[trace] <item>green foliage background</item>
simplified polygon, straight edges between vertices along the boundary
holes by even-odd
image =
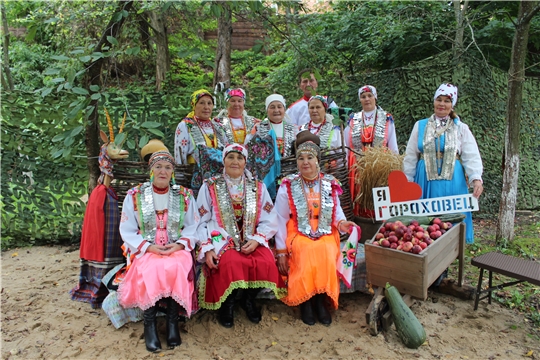
[[[15,92],[4,98],[2,105],[2,172],[4,179],[2,189],[2,247],[20,244],[21,239],[28,239],[29,243],[77,241],[85,206],[79,199],[86,193],[87,171],[82,131],[71,137],[70,153],[66,158],[53,156],[53,149],[64,142],[57,140],[63,129],[62,123],[73,97],[67,96],[42,98],[31,93]],[[342,82],[327,76],[323,86],[341,105],[358,109],[357,90],[360,85],[371,84],[377,87],[379,104],[394,115],[399,145],[403,151],[415,121],[431,115],[433,93],[441,82],[451,82],[459,86],[459,98],[456,110],[464,122],[468,124],[477,140],[484,164],[484,193],[480,201],[481,212],[489,214],[497,213],[502,183],[502,156],[504,149],[504,135],[506,74],[501,70],[487,66],[480,61],[469,61],[452,67],[446,66],[447,53],[402,68],[353,76]],[[137,160],[140,147],[153,137],[161,138],[172,149],[175,127],[188,111],[189,95],[193,89],[185,88],[179,93],[168,92],[156,93],[139,90],[110,91],[106,105],[117,125],[127,108],[129,114],[126,129],[131,160]],[[522,116],[522,150],[519,184],[518,209],[539,209],[540,185],[538,181],[540,145],[540,82],[528,78],[524,85],[524,100]],[[250,81],[243,84],[248,92],[247,110],[260,118],[264,116],[264,99],[270,93],[265,86]],[[292,83],[270,85],[272,89],[285,93],[294,94]],[[254,64],[255,71],[245,64],[241,74],[260,73],[261,66]],[[32,171],[33,184],[25,172]],[[101,128],[107,129],[104,119]]]
[[[130,151],[130,159],[137,160],[140,148],[151,138],[160,138],[172,149],[176,125],[188,113],[190,93],[200,88],[212,89],[216,40],[204,40],[201,32],[215,29],[221,8],[219,3],[198,0],[177,2],[161,1],[136,2],[131,12],[116,12],[118,1],[93,2],[60,0],[55,2],[14,1],[5,3],[9,26],[27,28],[25,38],[12,37],[9,52],[16,92],[2,92],[1,164],[2,248],[34,244],[78,241],[85,208],[81,198],[86,195],[88,175],[84,131],[91,100],[98,100],[101,128],[107,130],[102,106],[107,107],[116,125],[127,115],[125,148]],[[468,15],[481,55],[470,49],[456,61],[451,52],[456,26],[452,4],[444,1],[420,2],[416,1],[378,2],[339,1],[328,4],[333,10],[319,13],[303,13],[299,2],[277,2],[281,12],[279,16],[258,2],[229,2],[236,19],[253,19],[267,29],[267,35],[252,50],[232,52],[231,87],[244,87],[247,92],[246,110],[253,116],[265,118],[264,100],[271,93],[282,93],[290,104],[302,96],[297,84],[297,72],[304,67],[314,67],[321,76],[318,92],[332,96],[340,106],[358,110],[357,88],[365,84],[376,85],[379,95],[379,104],[394,115],[399,145],[404,149],[414,122],[432,114],[432,95],[441,82],[451,82],[459,86],[458,114],[470,127],[478,142],[484,163],[484,192],[480,204],[483,214],[496,214],[499,205],[502,177],[507,76],[506,72],[514,26],[511,22],[517,11],[518,2],[470,2]],[[527,78],[524,87],[518,209],[540,209],[540,162],[540,87],[538,79]],[[145,34],[139,25],[149,12],[166,12],[171,69],[161,92],[155,94],[155,48],[144,40]],[[126,19],[122,32],[98,53],[93,50],[111,16]],[[95,85],[86,88],[83,79],[90,61],[107,58],[102,87]],[[531,21],[529,49],[540,49],[540,16]],[[530,51],[526,61],[528,75],[540,74],[538,51]],[[216,113],[224,106],[221,96],[217,96]],[[466,30],[464,44],[470,44],[471,34]]]

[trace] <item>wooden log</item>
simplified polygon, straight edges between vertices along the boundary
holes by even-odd
[[[475,298],[476,288],[465,284],[461,286],[461,287],[457,285],[455,280],[447,278],[442,280],[441,284],[437,287],[432,287],[433,290],[443,294],[451,295],[464,300],[471,300]]]

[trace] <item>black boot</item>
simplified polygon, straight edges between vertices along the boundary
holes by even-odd
[[[324,325],[330,325],[332,321],[331,315],[326,307],[325,301],[326,299],[326,294],[319,294],[314,296],[315,309],[320,323]]]
[[[161,344],[157,333],[156,316],[158,308],[156,304],[154,306],[143,312],[144,326],[144,335],[145,339],[146,349],[151,352],[156,352],[161,350]]]
[[[167,318],[167,344],[170,350],[177,346],[181,346],[181,339],[178,326],[178,319],[179,305],[173,298],[168,298],[166,320]]]
[[[308,325],[314,325],[316,321],[313,312],[312,303],[311,305],[311,300],[309,300],[299,305],[301,306],[300,307],[301,313],[301,318],[304,323]]]
[[[255,302],[255,298],[261,289],[259,288],[255,289],[244,289],[242,300],[240,305],[244,309],[249,320],[254,323],[260,323],[262,316],[260,310],[256,306]]]
[[[234,290],[227,298],[222,304],[219,310],[219,321],[221,325],[227,328],[231,328],[234,324],[234,309],[235,299],[237,294],[237,290]]]

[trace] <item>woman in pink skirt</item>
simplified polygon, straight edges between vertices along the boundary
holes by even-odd
[[[194,295],[194,276],[192,251],[197,241],[195,236],[198,219],[195,209],[195,201],[190,190],[174,184],[174,157],[166,150],[154,152],[149,161],[150,181],[129,190],[123,204],[120,228],[120,233],[127,249],[128,271],[118,290],[119,303],[125,308],[140,307],[144,312],[144,334],[147,351],[155,352],[161,350],[161,344],[157,333],[156,316],[159,301],[163,299],[167,308],[167,342],[169,349],[182,344],[178,327],[178,317],[180,312],[189,316],[198,308]]]

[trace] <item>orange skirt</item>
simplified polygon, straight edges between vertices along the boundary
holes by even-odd
[[[287,245],[289,255],[288,294],[286,297],[281,299],[284,303],[290,306],[297,306],[308,300],[315,295],[325,293],[330,297],[333,306],[336,310],[338,306],[339,288],[339,281],[337,273],[337,264],[340,248],[339,249],[340,240],[338,231],[335,228],[331,234],[323,236],[317,240],[313,240],[303,234],[298,232],[295,222],[291,219],[287,225],[288,230]]]

